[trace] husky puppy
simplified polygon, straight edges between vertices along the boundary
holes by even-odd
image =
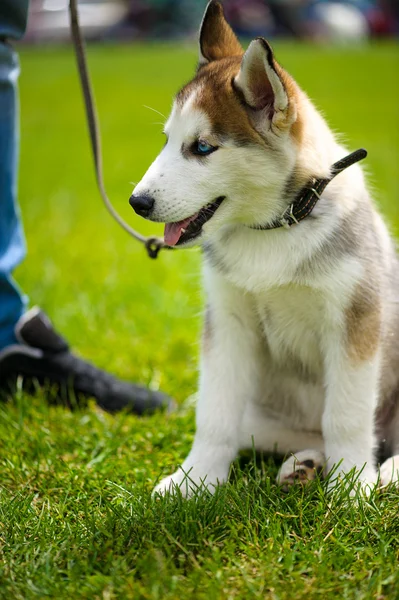
[[[200,32],[200,58],[196,75],[177,95],[165,127],[166,144],[133,192],[130,202],[137,213],[153,221],[165,223],[165,243],[171,246],[203,245],[204,277],[207,299],[202,348],[199,400],[196,415],[196,436],[188,457],[174,474],[162,480],[154,490],[162,494],[179,486],[187,497],[200,485],[212,490],[227,480],[229,468],[240,449],[251,447],[292,455],[281,467],[278,481],[287,485],[322,470],[329,472],[334,465],[336,479],[355,468],[359,473],[358,484],[365,492],[379,481],[385,484],[398,475],[399,451],[399,265],[392,238],[371,201],[360,166],[354,163],[331,180],[321,193],[308,192],[317,182],[331,179],[334,163],[349,154],[335,138],[321,115],[290,75],[276,61],[270,46],[263,38],[254,39],[245,52],[224,17],[221,4],[213,0],[207,5]],[[304,190],[311,194],[314,210],[305,210],[306,218],[295,218],[295,207]],[[386,461],[378,472],[377,449]]]

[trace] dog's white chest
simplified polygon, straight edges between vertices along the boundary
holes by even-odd
[[[298,430],[319,431],[321,427],[321,417],[324,405],[323,366],[321,357],[320,338],[320,322],[323,318],[323,299],[309,288],[288,285],[274,288],[256,298],[256,306],[267,350],[267,358],[262,379],[266,393],[262,400],[269,415],[283,422],[289,427]]]
[[[320,375],[322,368],[320,345],[320,333],[323,321],[323,297],[310,288],[293,285],[271,288],[268,292],[256,297],[256,304],[259,317],[272,361],[280,368],[282,367],[288,371],[302,370],[314,375]]]

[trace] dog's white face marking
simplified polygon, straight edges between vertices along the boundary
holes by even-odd
[[[196,140],[200,139],[205,140],[209,139],[211,132],[211,126],[205,114],[192,107],[198,92],[194,91],[181,108],[175,102],[170,116],[163,130],[167,137],[167,141],[163,149],[134,190],[134,194],[147,194],[155,200],[154,210],[151,216],[152,220],[168,223],[178,221],[189,217],[200,210],[203,206],[216,199],[214,186],[212,186],[212,176],[209,172],[215,162],[203,158],[187,156],[189,149]],[[209,162],[205,168],[204,161]],[[208,171],[208,177],[204,174]]]

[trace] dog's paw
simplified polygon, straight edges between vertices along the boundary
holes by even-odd
[[[381,466],[379,471],[380,485],[381,487],[385,487],[391,484],[399,487],[399,455],[396,455],[386,460]]]
[[[228,473],[221,473],[217,474],[210,471],[208,473],[204,470],[193,467],[187,470],[183,467],[178,469],[174,474],[163,479],[154,489],[152,495],[154,496],[158,495],[175,494],[179,489],[181,494],[185,498],[189,498],[198,493],[207,491],[213,494],[217,486],[224,483],[227,479]]]
[[[318,476],[322,476],[326,461],[324,454],[322,452],[314,450],[305,450],[294,454],[282,464],[277,476],[277,484],[287,491],[290,486],[299,484],[303,485],[313,480]]]

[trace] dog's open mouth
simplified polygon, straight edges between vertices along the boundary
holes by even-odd
[[[206,222],[210,220],[225,198],[226,197],[222,196],[217,198],[214,202],[210,203],[203,207],[200,211],[189,217],[180,221],[172,223],[165,223],[164,240],[168,246],[174,246],[182,244],[195,239],[201,232],[202,228]]]

